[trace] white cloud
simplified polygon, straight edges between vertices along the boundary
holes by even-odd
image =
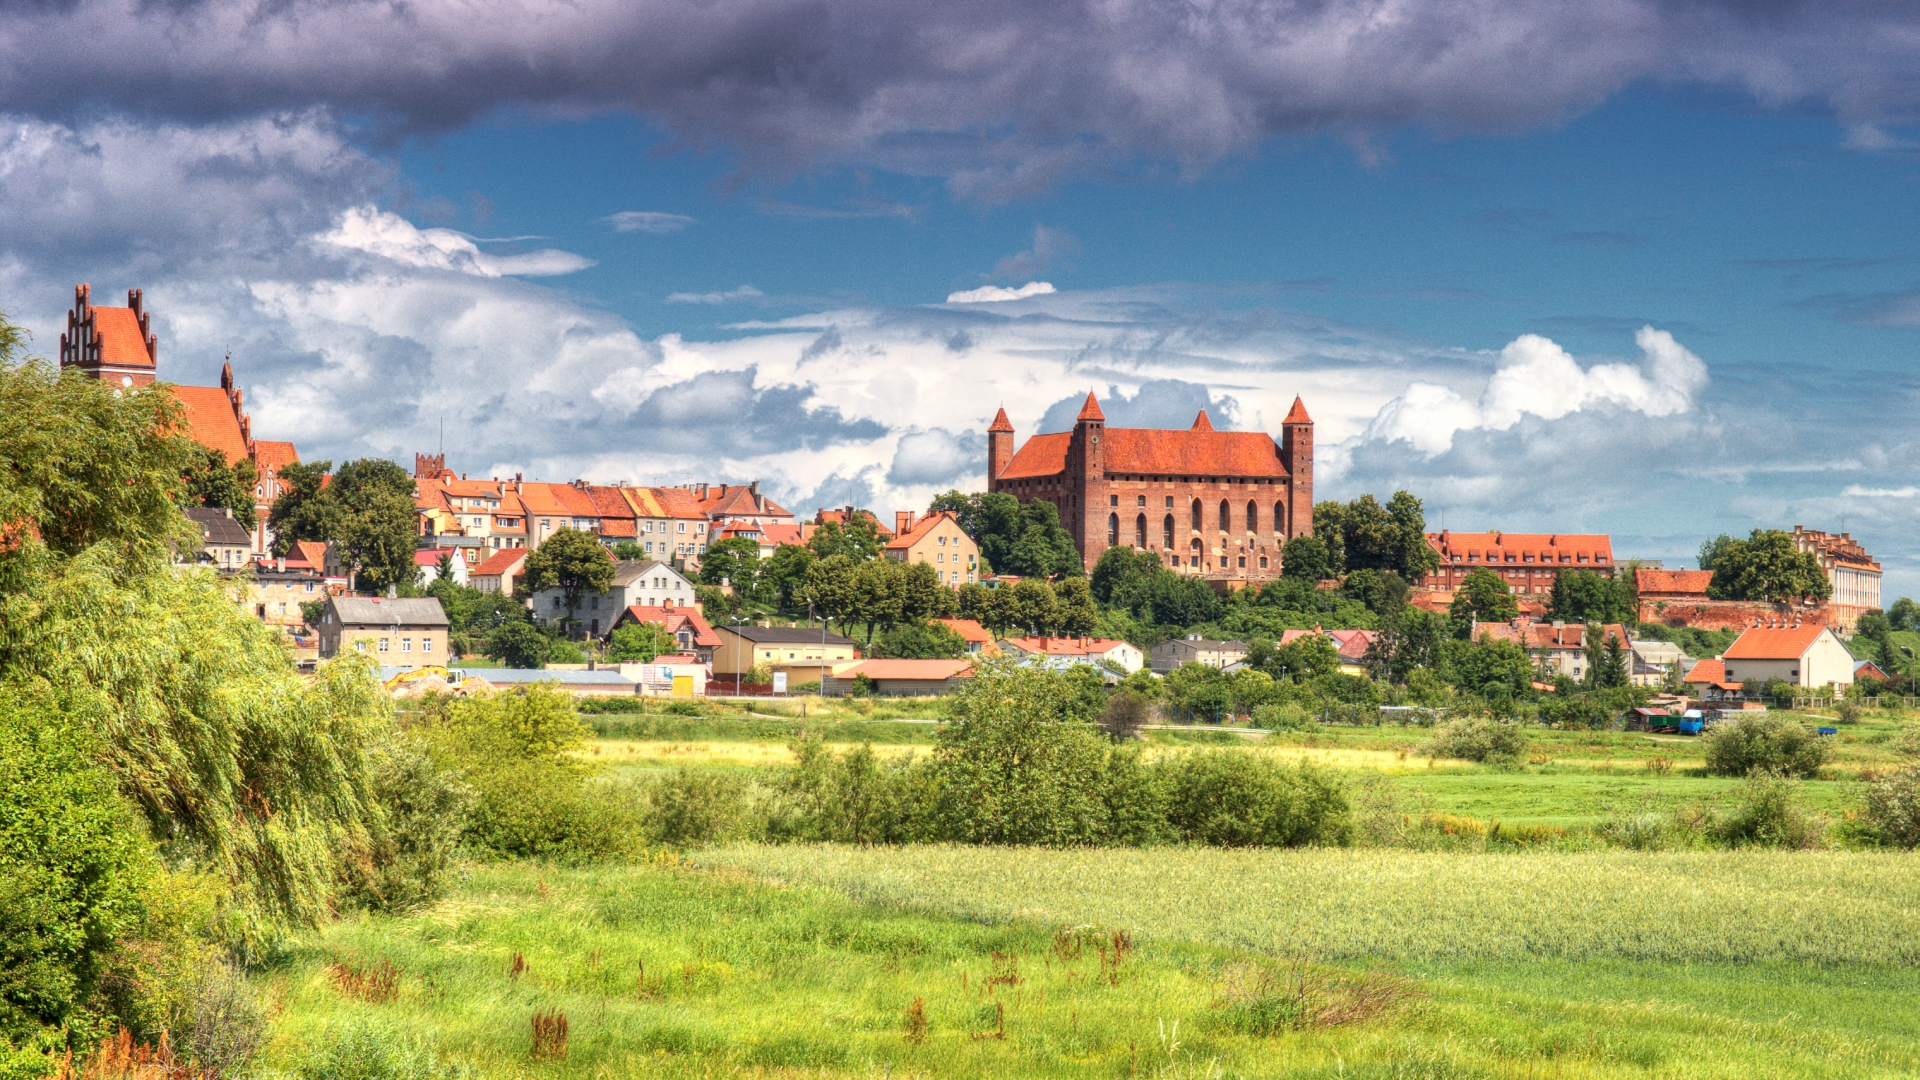
[[[690,292],[674,292],[666,298],[668,303],[682,303],[716,305],[761,298],[765,294],[749,283],[735,289],[722,292],[694,293]]]
[[[1368,441],[1405,441],[1431,458],[1452,449],[1455,433],[1470,429],[1511,430],[1525,415],[1551,421],[1594,406],[1612,406],[1655,418],[1688,411],[1708,380],[1706,364],[1664,332],[1648,326],[1637,332],[1636,341],[1644,354],[1641,364],[1597,364],[1585,369],[1558,344],[1540,335],[1521,335],[1499,352],[1496,371],[1474,403],[1449,386],[1417,381],[1383,407],[1364,435]]]
[[[1038,281],[1015,288],[987,286],[952,293],[945,299],[948,304],[964,304],[1008,301],[1055,293],[1056,289],[1051,283]]]
[[[454,230],[439,228],[420,229],[403,218],[368,204],[343,211],[333,229],[316,238],[323,243],[376,255],[410,267],[438,269],[485,277],[520,276],[550,276],[572,273],[595,265],[594,261],[572,253],[550,249],[515,255],[497,256],[483,252],[471,238]]]
[[[1908,499],[1920,494],[1920,487],[1910,485],[1897,488],[1873,488],[1860,485],[1849,485],[1842,493],[1842,497]]]
[[[695,218],[685,215],[654,211],[623,211],[602,219],[613,227],[616,232],[642,232],[660,234],[678,232],[684,230],[695,223]]]

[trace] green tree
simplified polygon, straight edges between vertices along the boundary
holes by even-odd
[[[1416,670],[1437,668],[1440,662],[1442,642],[1448,637],[1447,620],[1439,615],[1409,605],[1391,612],[1382,619],[1377,635],[1369,647],[1367,661],[1375,676],[1404,684]]]
[[[415,483],[401,467],[388,459],[366,458],[342,464],[321,496],[337,503],[341,510],[333,539],[339,541],[343,561],[356,568],[356,583],[375,589],[415,581],[418,572],[414,559],[419,529],[418,514],[414,504]]]
[[[1141,622],[1185,628],[1215,621],[1224,613],[1224,606],[1219,597],[1205,581],[1197,577],[1163,569],[1137,580],[1120,600]]]
[[[1474,622],[1506,622],[1518,616],[1518,607],[1506,582],[1497,573],[1480,566],[1469,572],[1458,589],[1449,610],[1449,614],[1455,636],[1464,639],[1469,635]]]
[[[1006,594],[1003,600],[1009,625],[1022,628],[1029,634],[1049,633],[1060,621],[1060,608],[1058,595],[1045,582],[1026,577],[1010,587],[1004,587],[999,591]]]
[[[257,469],[252,461],[244,458],[235,463],[228,463],[225,452],[205,447],[195,447],[198,451],[183,478],[180,502],[183,507],[203,507],[228,509],[240,521],[249,525],[255,520]]]
[[[804,591],[810,569],[817,560],[808,547],[792,544],[780,544],[760,570],[759,582],[763,595],[772,595],[782,609],[792,609],[796,603],[796,597]]]
[[[1097,624],[1099,614],[1087,580],[1079,577],[1069,577],[1056,581],[1053,586],[1057,599],[1054,631],[1069,636],[1086,636],[1091,634]]]
[[[1272,658],[1265,666],[1265,670],[1277,677],[1287,677],[1299,682],[1339,671],[1340,657],[1332,641],[1318,633],[1306,633],[1273,650]]]
[[[875,658],[914,659],[939,659],[960,658],[966,656],[966,641],[944,624],[921,622],[908,622],[890,628],[878,637],[866,654]]]
[[[1061,525],[1055,505],[1038,499],[1022,504],[1011,495],[1001,492],[966,495],[951,491],[936,498],[929,509],[953,511],[961,526],[980,548],[981,557],[994,573],[1043,578],[1084,576],[1084,564],[1067,530]]]
[[[1345,504],[1326,502],[1316,504],[1314,536],[1327,546],[1329,569],[1336,574],[1361,569],[1392,571],[1410,583],[1417,583],[1438,566],[1438,553],[1426,542],[1424,513],[1421,501],[1406,491],[1397,491],[1384,507],[1370,493]]]
[[[1286,541],[1281,550],[1282,574],[1287,577],[1310,581],[1323,580],[1334,576],[1332,555],[1325,541],[1315,536],[1296,536]]]
[[[994,588],[974,583],[966,583],[956,590],[957,610],[960,617],[976,621],[984,628],[998,635],[1002,635],[1015,625],[1011,610],[1004,601],[1011,591],[1009,587]]]
[[[638,542],[630,540],[621,540],[614,545],[612,549],[613,556],[616,562],[635,562],[646,561],[649,557]]]
[[[863,562],[877,558],[881,549],[877,523],[872,516],[863,512],[856,512],[845,522],[829,521],[817,527],[806,544],[816,558],[822,559],[838,555],[846,557],[855,562]]]
[[[1752,600],[1782,603],[1798,599],[1825,599],[1830,595],[1831,587],[1815,556],[1796,549],[1791,534],[1781,530],[1755,529],[1747,540],[1732,542],[1722,547],[1712,558],[1712,578],[1708,587],[1709,595],[1717,599]]]
[[[1550,618],[1572,622],[1588,622],[1625,624],[1637,621],[1638,613],[1637,589],[1632,574],[1616,578],[1587,570],[1560,570],[1555,576],[1549,603]]]
[[[1698,570],[1710,571],[1715,570],[1719,555],[1739,542],[1730,536],[1724,533],[1703,542],[1698,554]]]
[[[861,566],[845,555],[833,555],[809,564],[804,585],[796,592],[796,600],[810,608],[824,621],[839,624],[842,634],[851,634],[853,623],[862,619],[861,595],[856,577]]]
[[[897,564],[903,566],[901,585],[901,612],[898,622],[910,622],[953,615],[957,600],[954,590],[941,582],[938,572],[931,565],[923,563]]]
[[[1089,584],[1092,597],[1101,604],[1120,603],[1138,581],[1164,568],[1159,553],[1138,550],[1129,546],[1112,546],[1102,553],[1090,577]]]
[[[1900,597],[1888,608],[1886,613],[1893,630],[1920,630],[1920,606],[1908,597]]]
[[[610,555],[592,534],[570,528],[559,528],[527,557],[521,579],[530,593],[556,587],[561,589],[569,609],[577,605],[583,596],[605,592],[612,584],[617,567]]]
[[[485,639],[485,654],[508,668],[523,669],[543,669],[553,648],[553,640],[529,622],[515,621],[505,623],[495,628]]]
[[[342,508],[338,501],[327,497],[324,485],[332,463],[325,460],[284,465],[279,471],[278,479],[281,489],[270,510],[268,525],[274,536],[275,555],[286,556],[297,541],[329,542],[338,537]]]
[[[1342,594],[1361,603],[1371,611],[1383,615],[1406,604],[1410,591],[1409,586],[1396,572],[1362,568],[1349,573],[1342,585]]]
[[[616,628],[610,636],[605,659],[617,663],[651,663],[658,655],[678,652],[678,646],[671,634],[657,624],[649,622],[627,622]]]
[[[1530,695],[1535,672],[1533,661],[1518,643],[1484,637],[1478,641],[1449,640],[1442,645],[1441,677],[1462,690],[1479,695],[1524,699]]]
[[[701,556],[700,582],[709,585],[730,584],[738,595],[750,599],[757,595],[757,583],[760,561],[758,542],[746,537],[729,537],[709,545],[706,552]]]

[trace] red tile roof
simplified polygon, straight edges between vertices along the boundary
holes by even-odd
[[[845,509],[835,510],[821,509],[816,512],[815,525],[823,525],[829,523],[848,524],[848,515]],[[891,539],[894,535],[893,531],[885,525],[870,511],[863,509],[857,509],[852,512],[858,516],[872,520],[878,536],[883,541]]]
[[[998,410],[994,420],[988,430],[991,434],[1001,432],[1012,433],[1014,429],[1003,407]]]
[[[1025,652],[1064,656],[1073,655],[1101,655],[1128,643],[1112,639],[1025,636],[1005,639],[1003,643]]]
[[[1212,425],[1206,411],[1203,409],[1198,412],[1191,430],[1196,431],[1204,431],[1211,432],[1215,430]]]
[[[1729,690],[1742,689],[1743,683],[1727,681],[1724,663],[1721,659],[1706,659],[1696,663],[1682,681],[1691,684],[1705,684]]]
[[[548,485],[558,502],[566,508],[566,512],[573,516],[598,518],[599,512],[591,493],[586,489],[572,484],[554,484]]]
[[[1279,457],[1279,447],[1269,435],[1259,432],[1219,432],[1208,427],[1185,430],[1108,428],[1104,446],[1104,469],[1108,475],[1129,473],[1277,477],[1290,475]],[[1019,479],[1052,476],[1064,472],[1071,433],[1034,435],[1019,448],[999,479]]]
[[[234,406],[226,391],[217,387],[173,386],[172,392],[181,405],[189,436],[200,445],[223,452],[231,465],[249,457],[249,449]]]
[[[965,659],[876,659],[865,661],[832,677],[839,680],[850,680],[861,674],[875,680],[943,681],[954,678],[969,678],[973,676],[972,661]]]
[[[1289,412],[1282,422],[1287,425],[1296,424],[1311,424],[1312,422],[1305,408],[1301,397],[1297,396]]]
[[[708,516],[694,493],[680,488],[668,488],[654,487],[646,490],[660,509],[661,515],[668,518],[704,519]]]
[[[940,511],[925,516],[918,520],[905,532],[887,542],[884,546],[889,549],[908,549],[923,539],[944,520],[952,520],[958,526],[957,516],[950,511]]]
[[[1792,628],[1756,628],[1746,630],[1723,655],[1724,660],[1766,659],[1799,659],[1825,630],[1824,624],[1815,622]]]
[[[752,489],[746,485],[715,485],[708,488],[707,497],[698,503],[707,515],[716,519],[731,517],[770,516],[792,517],[788,511],[762,495],[757,502]]]
[[[616,628],[623,621],[648,622],[659,626],[677,637],[683,627],[691,629],[693,643],[698,646],[719,647],[721,641],[699,611],[693,608],[634,605],[627,608],[623,614],[615,623]]]
[[[1641,595],[1705,597],[1712,577],[1711,571],[1691,570],[1662,570],[1640,569],[1636,572],[1637,588]]]
[[[557,516],[572,516],[572,512],[566,503],[562,502],[557,490],[567,487],[563,485],[528,482],[520,487],[518,494],[526,508],[528,513],[536,515]]]
[[[758,527],[765,542],[779,545],[790,544],[804,546],[816,526],[809,524],[790,525],[770,523]]]
[[[969,643],[990,644],[993,640],[991,634],[975,620],[949,617],[931,619],[930,621],[947,627]]]
[[[498,551],[485,560],[480,566],[472,571],[473,576],[498,576],[514,572],[520,562],[524,561],[529,553],[525,548]]]
[[[155,363],[140,328],[138,316],[129,307],[103,307],[90,305],[89,309],[94,318],[95,340],[100,344],[101,364],[107,366],[153,369]]]
[[[1104,415],[1099,406],[1094,393],[1090,391],[1076,419],[1078,421],[1097,421],[1104,422]]]
[[[1533,554],[1536,563],[1560,564],[1564,555],[1571,566],[1613,565],[1610,535],[1604,534],[1455,533],[1427,533],[1427,542],[1442,556],[1443,566],[1469,567],[1474,565],[1505,564],[1505,555],[1512,554],[1516,564],[1524,564],[1526,555]],[[1455,554],[1463,557],[1457,565],[1451,560]],[[1579,562],[1582,555],[1587,557],[1587,563]]]
[[[1018,448],[1013,457],[998,479],[1019,479],[1052,476],[1064,473],[1072,433],[1052,433],[1032,436]]]
[[[317,571],[324,571],[326,550],[324,542],[310,541],[295,541],[289,556],[290,565],[296,558]]]
[[[276,473],[286,465],[299,463],[298,452],[293,443],[284,441],[256,440],[254,458],[257,467],[263,477],[271,473]]]
[[[635,518],[635,511],[622,494],[619,488],[610,486],[590,485],[585,490],[593,505],[596,515],[603,519],[622,518],[631,521]]]

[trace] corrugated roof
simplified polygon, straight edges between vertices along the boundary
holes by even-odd
[[[1039,653],[1052,656],[1101,655],[1128,643],[1113,639],[1050,637],[1027,637],[1004,639],[1003,644],[1030,653]]]
[[[363,625],[390,625],[396,622],[402,626],[447,626],[448,620],[437,598],[393,598],[334,596],[331,601],[337,614],[343,623]]]
[[[193,508],[185,511],[186,516],[201,526],[205,543],[229,546],[251,546],[251,536],[245,527],[223,510],[211,508]]]
[[[1808,623],[1796,628],[1755,628],[1746,630],[1723,655],[1724,660],[1762,659],[1799,659],[1826,628],[1821,623]]]
[[[817,644],[823,641],[823,632],[818,628],[776,627],[762,627],[754,625],[722,627],[746,640],[759,644]],[[827,631],[824,636],[824,641],[830,645],[855,645],[854,640]]]
[[[632,686],[637,685],[614,669],[577,670],[515,669],[497,668],[459,668],[466,677],[482,679],[489,683],[499,685],[519,685],[553,682],[564,685],[609,685]]]

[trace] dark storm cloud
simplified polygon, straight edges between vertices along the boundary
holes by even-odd
[[[560,113],[626,109],[663,121],[684,143],[738,146],[755,165],[862,156],[910,171],[949,176],[962,191],[1014,191],[1119,156],[1140,154],[1196,163],[1238,152],[1273,134],[1323,129],[1355,136],[1409,122],[1447,131],[1506,131],[1551,122],[1592,106],[1635,79],[1693,80],[1743,89],[1769,104],[1821,100],[1851,124],[1898,116],[1917,100],[1913,43],[1920,17],[1911,5],[1823,2],[1746,4],[1673,0],[1459,0],[1430,3],[1383,0],[1068,3],[1010,0],[901,3],[897,0],[503,0],[483,4],[440,0],[262,0],[224,3],[78,0],[7,6],[0,18],[0,107],[64,119],[101,109],[198,121],[319,105],[415,131],[450,130],[501,107],[528,107]]]

